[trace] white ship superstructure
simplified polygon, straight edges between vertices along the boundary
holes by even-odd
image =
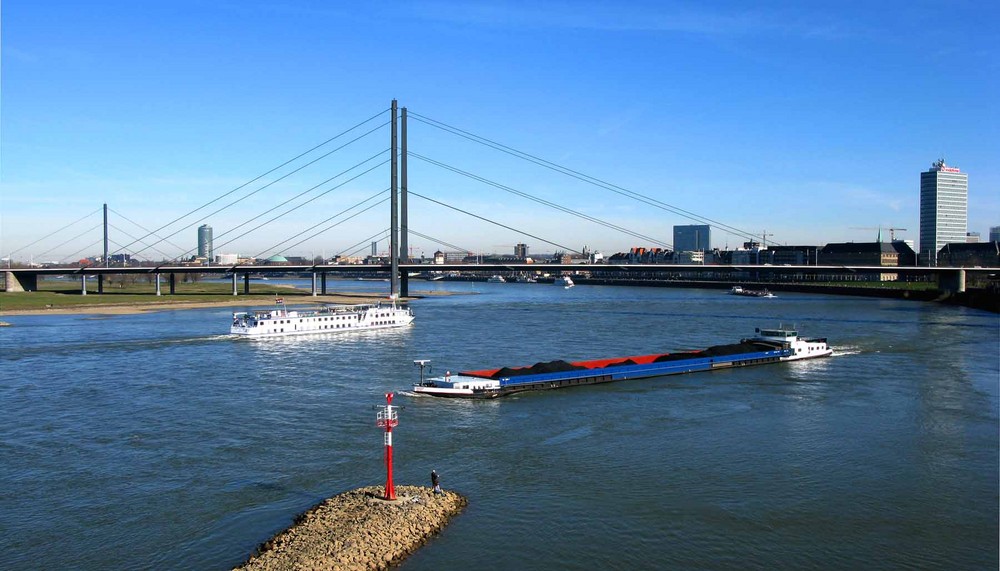
[[[796,329],[782,326],[776,329],[756,329],[756,335],[750,340],[781,344],[782,348],[791,350],[790,354],[781,357],[782,361],[795,360],[832,355],[833,351],[829,346],[825,338],[805,339],[799,338]]]
[[[411,309],[394,303],[386,304],[325,305],[317,309],[303,310],[289,310],[284,305],[283,300],[278,298],[275,308],[233,313],[233,319],[230,334],[248,337],[271,337],[317,333],[331,333],[401,327],[409,325],[415,319]]]

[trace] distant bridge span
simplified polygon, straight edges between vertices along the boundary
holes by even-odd
[[[909,266],[897,267],[865,266],[717,265],[629,264],[489,263],[471,264],[422,264],[400,263],[396,264],[349,265],[263,265],[108,267],[16,268],[6,269],[6,291],[37,291],[39,276],[80,276],[82,293],[86,295],[86,276],[129,275],[155,275],[155,294],[160,295],[160,277],[167,275],[172,295],[175,290],[176,275],[194,273],[201,274],[232,275],[232,295],[238,295],[237,278],[242,274],[244,283],[243,294],[250,293],[250,275],[311,274],[313,295],[326,294],[326,279],[329,274],[344,275],[367,273],[384,273],[390,278],[395,265],[399,268],[397,279],[405,282],[411,272],[490,272],[494,273],[577,272],[589,272],[598,277],[613,274],[639,275],[643,273],[669,273],[695,275],[711,275],[716,278],[743,279],[740,275],[749,272],[771,276],[878,275],[890,273],[902,276],[934,276],[942,290],[953,292],[964,291],[966,274],[999,274],[1000,268],[966,268]]]

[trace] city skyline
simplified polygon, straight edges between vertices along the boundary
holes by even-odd
[[[174,219],[384,109],[392,98],[420,114],[755,235],[779,245],[875,240],[875,228],[910,228],[896,237],[918,242],[920,188],[915,174],[940,157],[969,173],[968,230],[985,236],[1000,220],[997,121],[997,52],[988,33],[1000,10],[971,4],[887,3],[861,9],[773,4],[748,10],[738,3],[625,3],[612,7],[583,2],[570,11],[549,4],[419,2],[403,7],[227,6],[175,3],[38,6],[15,0],[4,4],[2,60],[4,72],[3,192],[0,198],[0,255],[26,260],[67,238],[36,250],[24,246],[109,203],[117,228],[136,236]],[[475,145],[411,118],[410,151],[670,244],[674,225],[700,224]],[[320,172],[285,179],[232,210],[204,219],[194,215],[170,242],[192,250],[197,226],[214,227],[217,253],[255,254],[389,185],[386,166],[260,232],[220,247],[235,226],[388,146],[387,127],[321,166]],[[563,245],[611,253],[656,244],[594,226],[411,158],[410,190]],[[412,229],[471,251],[506,251],[519,242],[540,253],[558,248],[413,197],[410,206]],[[388,226],[387,204],[293,249],[274,251],[291,255],[334,254]],[[737,248],[747,238],[715,229],[711,246]],[[415,256],[448,247],[412,235]]]

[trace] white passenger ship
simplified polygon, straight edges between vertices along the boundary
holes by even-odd
[[[230,333],[234,335],[255,338],[321,333],[333,333],[351,331],[392,328],[408,326],[414,318],[411,308],[398,306],[394,301],[390,304],[386,304],[326,305],[317,309],[305,310],[289,310],[284,307],[283,299],[278,298],[275,308],[245,312],[234,312]]]

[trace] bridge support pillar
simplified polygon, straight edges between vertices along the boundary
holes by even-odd
[[[250,292],[250,276],[249,272],[248,272],[244,274],[244,294],[249,294]]]
[[[232,293],[233,297],[238,295],[237,286],[237,274],[233,271],[231,278]]]
[[[10,271],[5,271],[5,292],[14,292],[37,291],[38,287],[37,283],[38,279],[37,274],[20,274]]]
[[[170,295],[174,295],[176,288],[176,273],[169,273],[169,289]]]
[[[312,271],[311,278],[311,293],[314,297],[318,295],[317,288],[317,273]]]
[[[161,275],[159,272],[155,273],[155,295],[157,296],[161,296]]]
[[[85,274],[81,274],[81,295],[87,295],[87,289],[86,276]]]
[[[105,277],[103,274],[99,274],[101,275],[98,275],[98,284],[97,293],[99,294],[103,294],[104,292],[104,285]]]
[[[404,269],[400,274],[400,297],[408,297],[408,272]]]
[[[942,271],[939,273],[938,284],[941,290],[950,294],[958,293],[962,293],[966,291],[966,273],[964,269],[957,268],[952,271]]]
[[[321,276],[321,294],[325,296],[326,294],[327,296],[327,272],[322,272],[320,278]]]

